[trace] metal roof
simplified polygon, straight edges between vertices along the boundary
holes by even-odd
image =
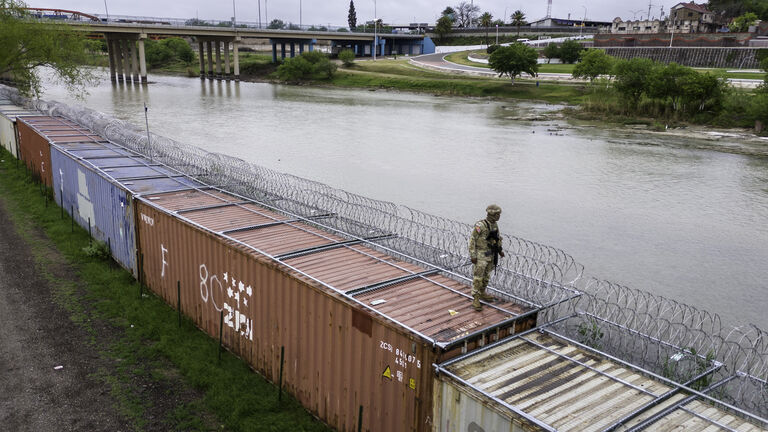
[[[471,308],[470,284],[447,277],[441,269],[426,264],[405,261],[376,246],[378,241],[392,237],[383,235],[362,239],[322,226],[322,219],[334,216],[321,214],[307,218],[284,214],[263,204],[221,191],[212,190],[194,190],[148,195],[142,198],[157,207],[218,235],[232,240],[252,253],[256,252],[286,265],[302,276],[307,276],[400,324],[439,346],[446,348],[467,337],[474,336],[485,331],[489,337],[507,336],[495,333],[497,328],[505,330],[514,324],[514,319],[526,316],[533,309],[505,301],[487,305],[482,312],[476,312]]]
[[[642,430],[665,431],[759,431],[767,430],[733,413],[735,409],[688,388],[544,329],[518,335],[480,350],[436,366],[439,373],[444,373],[462,385],[484,396],[501,411],[547,431],[627,431]],[[711,373],[720,367],[716,364],[706,372]]]

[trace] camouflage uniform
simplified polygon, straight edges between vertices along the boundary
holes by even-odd
[[[489,301],[493,301],[493,297],[485,293],[486,288],[491,274],[495,267],[497,259],[497,255],[504,256],[502,249],[502,237],[499,232],[497,222],[500,216],[501,210],[497,205],[491,205],[486,209],[487,213],[487,218],[477,222],[472,231],[469,242],[469,254],[474,264],[472,293],[473,299],[473,305],[476,310],[481,310],[482,306],[479,300]]]

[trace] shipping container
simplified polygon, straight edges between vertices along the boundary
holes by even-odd
[[[22,116],[39,116],[40,112],[27,110],[22,107],[10,104],[0,104],[0,145],[11,153],[14,157],[18,158],[18,134],[16,122],[16,118]]]
[[[55,142],[59,139],[63,140],[72,139],[73,129],[80,129],[78,125],[61,117],[39,116],[18,117],[17,122],[19,141],[19,152],[20,158],[37,177],[46,185],[50,187],[53,183],[53,179],[51,165],[50,144]]]
[[[629,430],[634,427],[656,431],[765,431],[718,401],[697,395],[672,381],[545,329],[540,329],[520,334],[436,366],[439,377],[435,382],[434,413],[437,431],[446,432],[470,431],[477,432],[566,431],[580,432],[618,430]],[[698,364],[704,379],[719,369],[720,365],[702,358]]]
[[[283,384],[299,401],[320,418],[341,431],[356,431],[359,420],[366,431],[432,431],[432,398],[434,374],[431,365],[535,325],[536,309],[505,301],[487,305],[481,313],[471,308],[470,286],[445,275],[440,269],[400,259],[375,246],[376,239],[362,240],[321,226],[323,214],[312,220],[288,214],[216,189],[206,189],[140,196],[137,200],[138,235],[144,282],[173,306],[180,302],[182,311],[211,336],[218,337],[222,321],[224,345],[269,379],[277,382],[283,365]]]
[[[71,135],[86,141],[51,144],[51,164],[53,171],[53,189],[55,201],[69,213],[80,226],[89,230],[95,239],[108,245],[115,260],[137,277],[138,273],[135,236],[136,230],[133,196],[139,193],[150,192],[154,193],[188,188],[201,185],[167,168],[151,162],[146,158],[127,149],[103,140],[83,127],[73,127]],[[61,137],[45,134],[46,138],[56,141]]]

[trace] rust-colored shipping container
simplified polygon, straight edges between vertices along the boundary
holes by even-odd
[[[17,118],[17,125],[19,136],[19,150],[20,158],[48,187],[53,185],[51,162],[50,144],[78,143],[91,141],[96,142],[103,139],[89,130],[62,117],[40,116],[26,116]]]
[[[145,283],[172,305],[177,305],[177,282],[181,288],[181,310],[211,336],[218,337],[222,315],[224,344],[269,379],[277,382],[281,367],[281,350],[284,346],[283,384],[301,403],[320,418],[341,431],[356,431],[361,411],[363,431],[427,431],[433,429],[432,409],[435,374],[431,366],[535,324],[536,310],[505,301],[486,306],[481,314],[472,310],[469,284],[454,280],[433,267],[405,261],[375,245],[376,239],[364,240],[319,227],[317,222],[281,213],[233,195],[210,188],[141,196],[136,201],[138,238]]]

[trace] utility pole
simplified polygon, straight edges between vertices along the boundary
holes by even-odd
[[[302,0],[299,0],[299,4],[300,6],[299,10],[300,14],[300,24],[299,26],[301,30],[302,26]]]
[[[235,0],[233,0],[233,29],[236,29],[236,13]]]
[[[374,41],[373,58],[374,62],[376,59],[376,52],[378,48],[377,27],[377,7],[376,0],[374,0],[374,16],[375,14],[374,21]]]
[[[580,37],[582,34],[582,32],[585,24],[586,16],[587,9],[586,6],[582,5],[582,8],[584,8],[584,15],[582,21],[582,23],[580,29]]]
[[[258,0],[258,15],[259,27],[261,30],[262,26],[261,7],[261,0]]]

